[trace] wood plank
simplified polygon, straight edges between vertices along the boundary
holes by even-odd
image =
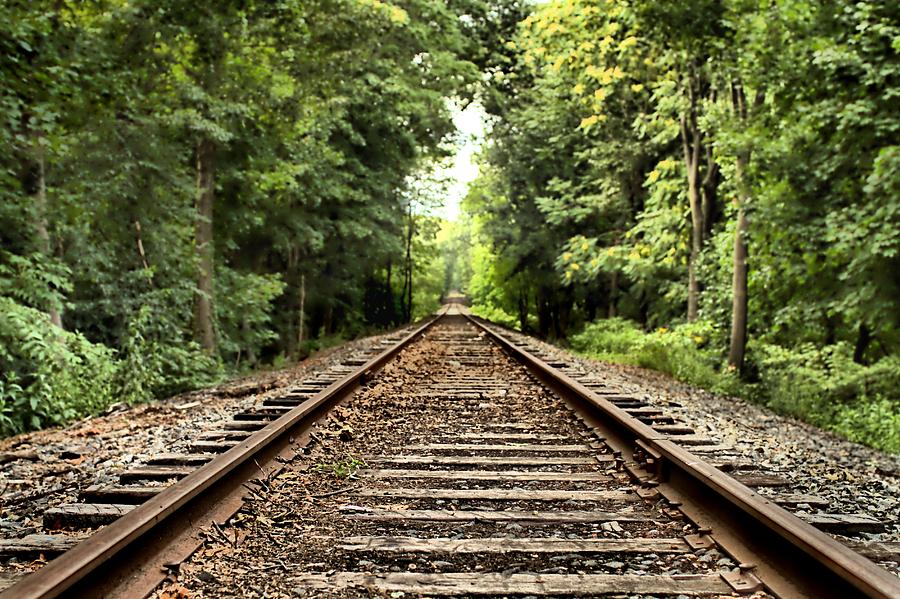
[[[802,519],[816,527],[827,532],[840,533],[881,532],[886,528],[883,522],[864,514],[820,514],[800,515]]]
[[[343,506],[338,508],[351,519],[382,521],[411,520],[437,522],[466,522],[477,521],[500,522],[529,522],[538,524],[583,523],[606,522],[614,521],[621,522],[645,522],[651,520],[646,516],[600,511],[524,511],[506,510],[502,511],[488,510],[398,510],[352,506]]]
[[[423,456],[401,455],[399,456],[365,456],[364,460],[379,463],[414,464],[486,466],[493,465],[524,465],[537,467],[555,465],[587,465],[613,461],[613,455],[602,455],[587,457],[533,457],[459,456]]]
[[[17,539],[0,539],[0,556],[5,557],[42,554],[49,555],[57,555],[64,552],[78,544],[81,539],[60,535],[33,534]]]
[[[76,528],[92,528],[112,523],[120,517],[132,510],[136,506],[124,504],[96,504],[77,503],[73,504],[64,504],[46,511],[43,516],[43,526],[47,529]]]
[[[79,499],[91,503],[107,503],[140,504],[167,488],[167,485],[150,486],[146,485],[92,485],[79,493]]]
[[[265,427],[267,423],[253,420],[234,420],[227,422],[223,425],[223,429],[229,430],[254,432]]]
[[[339,546],[344,550],[355,551],[380,551],[410,553],[505,553],[512,552],[545,553],[685,553],[691,551],[685,541],[677,538],[585,539],[535,538],[469,538],[465,539],[400,537],[377,536],[373,537],[360,536],[344,538]]]
[[[714,439],[700,435],[689,435],[667,434],[666,436],[668,440],[672,441],[680,445],[691,446],[718,445],[720,442]]]
[[[720,454],[730,452],[734,450],[734,446],[725,444],[716,444],[712,445],[699,445],[690,448],[690,452],[696,454]],[[735,459],[739,459],[736,456]]]
[[[737,474],[732,476],[736,480],[748,487],[770,487],[787,486],[792,482],[782,477],[774,475],[756,474]]]
[[[555,595],[572,596],[614,594],[623,596],[628,594],[689,595],[732,595],[731,589],[718,574],[704,575],[659,575],[545,574],[455,573],[432,574],[416,573],[385,573],[373,574],[353,572],[307,573],[288,576],[287,580],[303,589],[310,589],[331,591],[357,589],[362,591],[397,592],[409,593],[413,596],[424,595],[450,596],[515,594],[520,595]]]
[[[202,433],[199,437],[200,440],[243,440],[250,436],[253,431],[241,430],[215,430]]]
[[[156,480],[163,481],[183,478],[195,470],[193,468],[172,466],[141,466],[127,469],[118,475],[121,482],[128,482],[144,480]]]
[[[681,436],[683,435],[688,436],[692,436],[696,434],[694,429],[688,425],[680,424],[660,424],[651,426],[655,431],[670,435]]]
[[[894,541],[870,541],[846,540],[842,539],[841,542],[862,555],[876,562],[883,561],[900,561],[900,542]]]
[[[530,433],[494,433],[487,432],[483,433],[465,433],[453,436],[464,439],[506,439],[537,442],[542,441],[552,441],[569,439],[570,437],[563,435],[547,434],[549,435],[537,435]]]
[[[193,453],[201,453],[205,452],[210,453],[223,453],[229,450],[239,444],[242,440],[223,440],[219,441],[205,440],[193,441],[188,447],[188,450]]]
[[[289,406],[294,407],[308,401],[309,397],[299,396],[281,396],[283,397],[270,398],[263,401],[262,405],[267,407],[270,406]]]
[[[541,423],[504,422],[503,422],[476,423],[469,426],[453,424],[448,424],[443,426],[439,425],[438,428],[451,428],[456,429],[460,428],[479,429],[479,430],[500,429],[529,430],[535,433],[545,430],[545,424]]]
[[[452,499],[475,500],[548,501],[635,501],[639,498],[634,492],[612,491],[589,491],[498,489],[433,489],[411,488],[393,488],[389,489],[362,489],[356,492],[356,496],[379,497],[390,497],[420,499]]]
[[[211,454],[195,453],[188,454],[172,453],[154,455],[147,460],[147,465],[161,465],[176,466],[180,465],[191,466],[198,466],[206,463],[213,459],[215,456]]]
[[[789,494],[787,495],[765,495],[763,497],[779,505],[784,506],[795,507],[802,504],[805,504],[815,508],[823,508],[827,507],[832,503],[827,499],[819,496],[804,494]]]
[[[567,472],[491,471],[452,471],[413,470],[397,469],[366,469],[358,471],[360,475],[378,478],[406,478],[467,480],[518,481],[571,481],[575,482],[590,481],[605,481],[610,479],[610,475],[604,472],[583,472],[579,473]]]
[[[521,443],[497,444],[440,443],[422,444],[407,445],[405,449],[415,451],[447,450],[462,451],[505,451],[538,452],[543,451],[554,452],[592,452],[591,448],[587,445],[577,444],[546,445]]]

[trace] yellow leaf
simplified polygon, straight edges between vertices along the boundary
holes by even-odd
[[[579,127],[583,129],[588,129],[595,124],[601,119],[596,115],[592,115],[585,118],[580,123]]]

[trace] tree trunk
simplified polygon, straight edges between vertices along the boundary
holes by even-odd
[[[302,344],[304,340],[305,303],[306,297],[305,272],[301,276],[299,300],[298,333],[297,342],[298,352],[302,348]]]
[[[735,165],[735,173],[738,192],[737,200],[738,208],[733,250],[732,307],[731,332],[728,365],[743,373],[747,339],[748,317],[748,246],[749,224],[747,213],[747,205],[750,199],[750,193],[747,172],[751,154],[748,147],[738,152]],[[732,105],[736,116],[742,123],[747,124],[748,112],[743,86],[735,82],[732,86]],[[754,101],[754,107],[761,106],[765,95],[758,93]]]
[[[518,318],[520,326],[520,330],[524,332],[529,332],[528,317],[528,300],[527,291],[523,290],[520,290],[518,300]]]
[[[871,341],[871,332],[865,323],[860,323],[858,331],[858,337],[855,347],[853,359],[856,364],[865,364],[864,357],[865,357],[865,353]]]
[[[52,247],[47,218],[46,162],[41,142],[42,135],[34,131],[30,136],[34,139],[31,154],[25,167],[24,189],[31,198],[34,209],[34,220],[33,224],[38,248],[40,252],[48,258],[52,257]],[[58,327],[63,328],[61,311],[55,303],[51,303],[46,309],[52,323]]]
[[[412,243],[414,235],[414,218],[412,202],[410,202],[408,208],[408,225],[406,239],[406,246],[405,265],[403,295],[404,309],[404,321],[409,323],[412,319],[412,286],[413,272],[412,249]]]
[[[142,240],[142,228],[139,220],[135,219],[133,222],[135,230],[135,239],[136,247],[143,269],[149,270],[149,264],[145,252]]]
[[[701,133],[697,122],[694,95],[691,92],[691,107],[688,114],[683,114],[680,119],[683,150],[688,182],[688,194],[691,216],[691,248],[689,264],[688,310],[687,315],[688,321],[695,321],[698,315],[699,307],[700,286],[697,271],[705,231],[702,201],[699,185],[699,162],[701,150]]]
[[[609,318],[613,318],[617,316],[617,308],[616,304],[618,293],[618,272],[614,270],[611,275],[608,307],[607,316]]]
[[[194,308],[194,327],[195,337],[207,354],[214,355],[216,351],[216,339],[214,325],[213,300],[214,288],[214,255],[213,220],[214,198],[214,148],[212,142],[202,139],[197,145],[196,156],[197,185],[196,206],[195,245],[198,258],[197,289]]]
[[[748,305],[748,270],[747,261],[748,253],[747,238],[749,227],[744,205],[746,198],[741,198],[738,210],[733,249],[732,308],[731,332],[728,364],[739,371],[743,371],[747,337]]]

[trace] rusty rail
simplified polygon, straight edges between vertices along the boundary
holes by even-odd
[[[654,487],[710,535],[697,542],[714,542],[741,563],[749,581],[758,577],[769,591],[779,597],[843,597],[900,598],[900,580],[687,451],[605,399],[522,348],[479,319],[464,315],[580,413],[583,419],[604,436],[631,474],[645,485]],[[267,475],[278,468],[278,458],[290,458],[306,440],[308,427],[448,312],[447,305],[439,314],[423,323],[402,340],[285,415],[279,418],[36,572],[0,594],[0,599],[19,598],[142,596],[150,593],[165,576],[166,568],[175,568],[199,546],[201,529],[213,522],[224,522],[240,508],[244,482]]]
[[[710,529],[712,539],[730,555],[742,563],[742,570],[755,573],[771,593],[782,598],[843,599],[860,596],[882,599],[900,598],[900,579],[702,460],[612,403],[525,350],[485,324],[484,320],[465,314],[468,319],[484,331],[510,355],[523,364],[546,385],[572,404],[592,426],[602,432],[608,444],[621,455],[629,471],[646,485],[654,487],[703,529]]]
[[[240,508],[244,483],[278,469],[277,458],[291,457],[293,447],[304,440],[307,429],[333,406],[353,392],[370,374],[381,368],[400,351],[444,315],[446,307],[400,341],[291,411],[261,429],[233,448],[220,455],[32,574],[0,593],[2,599],[48,599],[62,595],[82,597],[138,597],[148,595],[164,578],[168,568],[175,568],[199,546],[201,528],[214,522],[224,522]]]

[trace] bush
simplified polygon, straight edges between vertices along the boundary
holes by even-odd
[[[65,422],[78,417],[99,412],[114,401],[114,382],[118,364],[113,351],[105,346],[91,343],[78,333],[66,332],[53,325],[45,313],[21,305],[7,297],[0,297],[0,433],[7,435]]]
[[[121,343],[121,358],[115,375],[115,388],[119,400],[134,404],[176,394],[183,391],[211,385],[218,381],[221,376],[221,366],[216,360],[205,354],[196,342],[184,339],[180,332],[155,316],[152,309],[145,304],[129,322],[126,335]]]
[[[651,333],[644,332],[632,321],[616,318],[593,322],[571,339],[574,350],[599,359],[635,365],[666,373],[681,381],[709,390],[762,402],[776,411],[794,416],[858,442],[886,451],[900,453],[900,356],[887,357],[869,366],[853,363],[852,348],[846,343],[817,348],[810,344],[789,348],[758,342],[751,344],[748,353],[749,365],[759,373],[759,383],[752,385],[740,381],[734,373],[723,367],[723,357],[708,347],[710,339],[715,339],[715,331],[710,323],[700,322],[677,326],[671,330],[663,328]]]
[[[736,393],[741,385],[734,374],[718,370],[720,357],[706,347],[713,333],[712,324],[701,322],[683,325],[673,329],[661,328],[652,333],[644,333],[635,322],[620,318],[594,321],[572,339],[572,345],[575,350],[604,360],[635,365],[665,373],[679,380],[705,388],[726,393]]]
[[[790,414],[838,433],[851,440],[860,442],[885,451],[900,452],[900,357],[890,355],[871,365],[856,364],[852,359],[853,348],[848,344],[841,343],[820,348],[807,344],[791,349],[773,345],[757,343],[753,348],[754,359],[759,370],[762,387],[769,406],[781,412]]]
[[[217,271],[217,281],[218,289],[215,303],[219,337],[219,350],[226,359],[236,365],[243,359],[248,359],[254,364],[264,349],[278,338],[272,327],[272,316],[275,300],[282,295],[286,287],[279,274],[257,274],[238,271],[221,266]]]
[[[472,314],[501,325],[511,328],[519,329],[519,324],[518,319],[514,316],[506,312],[502,309],[491,305],[482,304],[472,306],[470,310]]]
[[[596,321],[588,324],[583,331],[571,337],[571,345],[576,351],[589,354],[600,359],[605,359],[611,361],[626,361],[633,364],[637,348],[643,343],[646,335],[634,321],[621,318],[611,318]]]

